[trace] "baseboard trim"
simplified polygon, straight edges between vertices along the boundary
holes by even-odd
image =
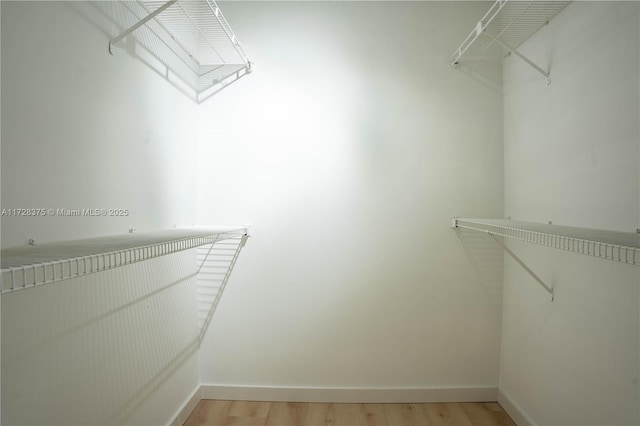
[[[186,400],[181,409],[179,409],[173,419],[169,424],[172,426],[182,426],[194,410],[202,398],[201,395],[201,391],[202,387],[198,386],[194,391],[190,397]]]
[[[265,401],[308,402],[343,403],[412,403],[435,402],[471,402],[496,401],[498,396],[498,387],[433,388],[353,388],[337,387],[333,388],[301,387],[255,386],[221,385],[210,384],[201,386],[201,399],[210,399]]]
[[[518,426],[537,426],[517,402],[511,397],[502,389],[498,389],[498,402],[507,413]]]

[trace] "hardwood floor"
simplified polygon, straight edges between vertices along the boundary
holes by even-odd
[[[516,425],[499,404],[494,402],[474,403],[367,404],[335,403],[305,403],[202,400],[187,420],[184,426],[372,426],[437,426]]]

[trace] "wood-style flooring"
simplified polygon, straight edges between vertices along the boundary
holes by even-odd
[[[202,400],[187,420],[184,426],[372,426],[447,426],[504,425],[514,426],[516,425],[497,402],[473,403],[428,403],[392,404],[315,403],[265,402]]]

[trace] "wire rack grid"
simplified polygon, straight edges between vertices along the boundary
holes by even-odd
[[[450,58],[450,63],[454,65],[461,61],[463,57],[480,57],[487,54],[496,43],[496,40],[511,48],[516,49],[566,6],[570,2],[562,0],[553,1],[531,0],[527,1],[509,0],[497,0]]]
[[[2,282],[0,286],[1,294],[3,294],[91,274],[210,244],[223,240],[247,235],[247,227],[235,227],[215,229],[202,228],[174,229],[146,233],[121,235],[72,241],[60,242],[4,249],[0,253],[2,267],[0,271]]]
[[[119,25],[125,30],[110,41],[110,51],[128,36],[132,34],[141,47],[154,57],[165,69],[160,72],[168,78],[173,74],[193,92],[194,99],[199,102],[209,97],[207,93],[219,85],[218,90],[245,75],[251,72],[251,64],[243,48],[222,12],[214,0],[189,0],[147,1],[141,0],[136,2],[126,1],[120,3],[127,12],[125,18],[119,17]]]
[[[490,234],[526,242],[586,255],[638,266],[640,266],[640,234],[632,232],[623,232],[535,223],[514,221],[504,219],[485,219],[453,218],[453,227],[485,232]]]

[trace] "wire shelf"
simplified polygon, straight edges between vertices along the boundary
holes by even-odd
[[[202,228],[174,229],[145,233],[135,233],[79,240],[50,243],[5,249],[0,251],[1,268],[0,272],[2,280],[0,289],[3,294],[99,272],[214,243],[223,240],[247,236],[248,227],[230,227],[228,228]]]
[[[202,341],[230,277],[241,251],[246,243],[247,236],[243,235],[240,237],[235,237],[224,242],[213,245],[201,247],[197,248],[197,257],[200,264],[197,276],[197,309],[199,336],[199,340]]]
[[[134,34],[138,43],[167,68],[165,75],[174,74],[195,93],[194,99],[200,103],[210,95],[209,91],[216,92],[215,87],[221,88],[251,72],[251,64],[242,46],[214,0],[191,0],[147,1],[141,0],[136,2],[121,2],[128,15],[126,20],[120,19],[120,25],[127,29],[110,41],[110,51],[114,53],[114,47],[130,34]]]
[[[594,229],[515,221],[500,219],[453,218],[451,226],[455,228],[470,229],[508,238],[591,256],[633,265],[640,266],[640,233],[611,231]]]
[[[516,49],[566,6],[570,2],[561,0],[553,1],[531,0],[527,1],[509,0],[497,0],[450,58],[450,65],[456,65],[465,57],[471,58],[487,56],[492,53],[492,48],[501,46],[511,51]]]

